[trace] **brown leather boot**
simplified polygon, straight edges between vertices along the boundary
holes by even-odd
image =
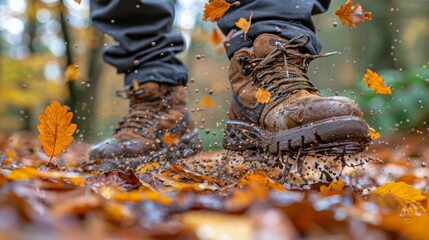
[[[180,151],[179,157],[184,157],[189,156],[200,151],[201,147],[197,130],[193,128],[193,124],[190,120],[189,114],[187,110],[187,94],[183,86],[175,86],[150,82],[141,85],[136,89],[119,92],[121,96],[130,99],[129,113],[122,120],[112,136],[104,141],[92,147],[90,151],[90,159],[116,159],[140,157],[149,155],[154,156],[162,150],[163,153],[170,153]],[[170,138],[165,141],[164,136],[168,132]]]
[[[262,34],[254,41],[253,48],[243,48],[236,52],[231,60],[230,71],[230,78],[233,94],[230,113],[230,120],[226,125],[223,144],[226,149],[237,150],[256,149],[276,154],[285,153],[295,154],[300,153],[313,155],[322,154],[344,154],[364,151],[371,140],[367,124],[363,118],[363,114],[359,107],[353,100],[343,97],[322,97],[316,88],[306,75],[308,65],[311,60],[323,55],[316,56],[302,53],[300,49],[310,41],[310,36],[305,35],[289,40],[270,34]],[[259,103],[255,97],[258,88],[262,88],[271,94],[270,102],[263,104]]]

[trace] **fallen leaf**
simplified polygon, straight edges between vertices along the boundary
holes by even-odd
[[[246,173],[238,182],[238,186],[244,186],[249,184],[250,182],[258,184],[262,188],[266,190],[271,190],[286,191],[286,188],[282,185],[271,179],[263,173],[258,171],[256,172],[250,173]]]
[[[218,31],[221,31],[217,28],[214,28],[212,32],[211,37],[210,39],[212,44],[217,45],[221,43],[222,41],[221,33]]]
[[[239,6],[240,4],[241,3],[237,1],[233,3],[229,3],[224,0],[214,0],[207,3],[205,4],[204,9],[203,20],[206,21],[214,22],[223,17],[223,16],[229,9],[232,5]]]
[[[164,134],[162,141],[168,145],[172,146],[176,146],[180,141],[180,137],[178,135],[170,133],[171,132],[168,132]]]
[[[104,198],[110,200],[122,201],[129,202],[133,202],[138,203],[145,200],[152,201],[167,205],[171,203],[171,201],[169,198],[158,193],[150,190],[134,190],[127,192],[122,190],[113,184],[112,186],[104,186],[98,189],[99,194]]]
[[[252,13],[249,18],[249,20],[247,20],[244,18],[240,18],[235,24],[237,27],[241,29],[244,33],[244,40],[246,40],[246,36],[249,30],[251,25],[251,21],[252,19],[253,13]]]
[[[352,0],[348,0],[343,7],[341,4],[337,9],[335,14],[339,17],[340,20],[343,25],[346,23],[348,25],[352,28],[356,27],[358,23],[362,24],[367,20],[372,20],[372,13],[370,12],[365,12],[361,5],[357,4],[353,5],[353,1]]]
[[[256,91],[255,97],[259,103],[268,103],[270,101],[271,97],[271,93],[267,91],[262,88],[258,88],[257,93]]]
[[[35,177],[37,177],[39,176],[39,172],[36,168],[27,166],[25,166],[20,168],[14,169],[8,174],[6,176],[7,179],[12,180],[29,180]]]
[[[376,73],[369,69],[368,68],[364,76],[364,80],[365,82],[368,86],[370,88],[375,92],[381,94],[386,94],[390,95],[392,94],[391,87],[387,87],[384,83],[384,81],[382,77]]]
[[[50,105],[46,107],[44,114],[39,114],[39,118],[40,122],[37,126],[38,130],[40,133],[38,137],[42,144],[42,147],[45,152],[47,156],[51,157],[51,161],[54,156],[59,156],[63,150],[65,150],[70,143],[74,140],[73,135],[78,125],[70,123],[74,114],[68,111],[68,106],[63,106],[57,101],[53,101]]]
[[[65,74],[65,78],[67,82],[76,80],[79,76],[79,69],[78,65],[74,64],[72,64],[68,66],[67,67],[64,74]]]
[[[370,192],[371,194],[378,195],[385,197],[389,196],[394,198],[400,204],[402,208],[402,212],[407,212],[412,215],[416,215],[422,212],[425,212],[426,210],[422,203],[426,198],[426,196],[422,195],[422,192],[403,182],[388,182]]]
[[[205,107],[212,107],[214,106],[214,102],[212,98],[205,96],[202,98],[202,102]]]
[[[322,193],[326,193],[332,191],[339,191],[343,189],[346,185],[346,183],[340,179],[340,180],[333,182],[330,183],[328,187],[327,187],[324,185],[323,184],[320,188],[320,192]]]
[[[370,127],[369,128],[369,132],[373,140],[374,138],[374,140],[380,138],[381,136],[381,134],[379,133],[374,129]]]

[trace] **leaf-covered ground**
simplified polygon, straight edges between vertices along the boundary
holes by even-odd
[[[378,140],[365,154],[346,156],[344,160],[333,157],[305,157],[303,167],[304,180],[296,171],[297,167],[294,160],[275,156],[220,151],[203,153],[190,159],[183,159],[172,163],[166,159],[143,164],[141,159],[121,159],[105,164],[87,161],[87,147],[82,144],[73,144],[60,156],[47,165],[49,159],[41,149],[40,142],[33,136],[22,132],[10,135],[0,135],[0,233],[1,239],[144,239],[382,239],[429,239],[427,232],[429,221],[427,196],[429,192],[428,181],[429,169],[425,166],[429,159],[426,136],[420,135],[399,136],[388,140]],[[123,167],[140,165],[135,169]]]

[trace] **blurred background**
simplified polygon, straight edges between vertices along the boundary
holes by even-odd
[[[38,115],[53,100],[58,100],[69,106],[74,113],[74,122],[78,124],[77,139],[91,143],[102,140],[110,135],[117,122],[127,111],[127,101],[114,96],[114,91],[123,88],[123,76],[117,74],[114,68],[101,60],[102,47],[114,42],[111,38],[100,33],[92,26],[89,17],[88,0],[82,0],[80,5],[71,0],[0,0],[0,133],[27,131],[37,132]],[[337,7],[346,1],[333,0],[331,7],[327,13],[314,18],[319,36],[324,46],[323,52],[339,51],[339,55],[314,61],[310,66],[309,74],[323,94],[347,96],[355,99],[365,112],[367,122],[384,136],[400,133],[428,133],[429,104],[429,0],[385,0],[360,2],[365,10],[373,13],[373,20],[352,29],[341,24],[334,14]],[[201,132],[206,148],[220,148],[223,126],[229,106],[228,60],[221,45],[215,45],[210,41],[215,24],[202,22],[202,10],[206,0],[177,0],[176,26],[181,30],[187,43],[187,50],[180,55],[189,68],[189,103],[193,118]],[[363,81],[363,75],[368,67],[384,77],[386,85],[392,86],[393,96],[378,95],[369,90]],[[77,63],[80,75],[73,81],[66,81],[64,74],[66,66]]]

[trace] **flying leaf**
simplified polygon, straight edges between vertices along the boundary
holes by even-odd
[[[377,139],[381,137],[380,133],[379,133],[374,129],[370,127],[369,128],[369,132],[373,140],[374,138],[374,140]]]
[[[217,28],[214,28],[212,32],[211,37],[210,39],[212,44],[217,45],[221,43],[222,41],[222,37],[220,32],[218,31],[221,31]]]
[[[346,183],[340,179],[340,180],[333,182],[330,183],[328,187],[327,187],[324,185],[323,184],[320,188],[320,192],[322,193],[326,193],[330,191],[339,191],[343,189],[346,185]]]
[[[425,212],[425,208],[423,205],[422,201],[426,199],[426,196],[422,195],[422,192],[403,182],[388,182],[370,192],[372,194],[379,195],[384,197],[388,196],[392,197],[398,201],[402,208],[402,211],[405,211],[415,215],[420,212]]]
[[[237,1],[233,3],[229,3],[224,0],[214,0],[207,3],[206,2],[204,9],[203,20],[206,21],[214,22],[223,17],[223,16],[229,9],[232,5],[239,6],[240,4],[241,3]]]
[[[202,102],[205,107],[212,107],[214,106],[214,102],[212,98],[205,96],[202,98]]]
[[[55,156],[59,156],[63,150],[65,150],[69,144],[73,141],[73,134],[77,128],[77,124],[72,124],[71,121],[73,116],[73,112],[68,112],[68,106],[63,106],[57,101],[53,101],[50,105],[46,107],[44,114],[39,114],[39,118],[40,122],[37,126],[40,133],[38,137],[42,144],[43,149],[48,156],[52,158]]]
[[[361,5],[357,4],[353,5],[353,1],[352,0],[348,0],[343,7],[341,4],[337,9],[335,14],[339,17],[340,20],[343,25],[346,23],[348,25],[352,28],[356,27],[358,23],[363,24],[365,20],[372,20],[372,13],[370,12],[365,12]]]
[[[65,78],[67,82],[76,80],[78,78],[79,74],[79,69],[78,65],[74,64],[72,64],[68,66],[67,67],[64,74],[65,74]]]
[[[170,133],[171,132],[168,132],[164,134],[162,141],[168,145],[172,146],[176,146],[180,141],[180,137],[178,135]]]
[[[368,68],[364,76],[364,80],[368,86],[370,88],[375,92],[381,94],[386,94],[390,95],[392,94],[391,87],[387,87],[384,83],[384,81],[382,77],[376,73],[369,69]]]
[[[250,16],[248,21],[244,18],[240,18],[235,24],[237,27],[241,29],[244,33],[244,40],[246,40],[246,36],[249,30],[251,25],[251,19],[252,21],[253,12]]]
[[[270,101],[271,97],[271,93],[267,91],[262,88],[258,88],[257,92],[255,93],[255,97],[259,103],[268,103]]]
[[[81,4],[81,0],[74,0],[76,3]]]

